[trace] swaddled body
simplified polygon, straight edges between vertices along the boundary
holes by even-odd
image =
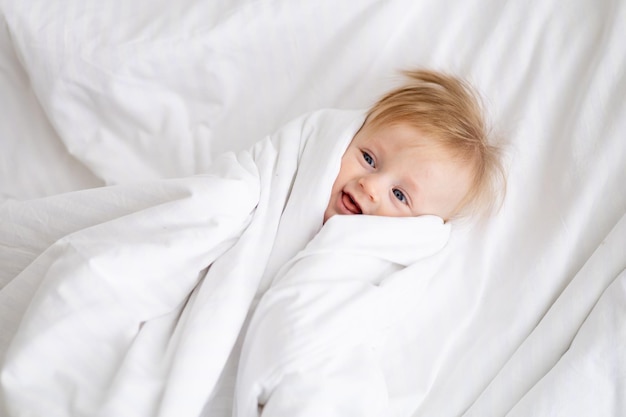
[[[449,226],[436,216],[405,218],[362,216],[337,216],[330,219],[310,243],[280,270],[270,288],[261,299],[247,332],[240,359],[236,396],[237,416],[252,416],[259,405],[264,407],[263,416],[377,416],[389,414],[389,396],[381,363],[375,349],[385,342],[385,329],[395,324],[412,305],[418,294],[413,291],[417,270],[413,269],[410,277],[402,273],[405,268],[439,251],[447,243]],[[428,281],[431,271],[423,268],[419,281]]]
[[[30,285],[36,290],[9,347],[2,369],[2,386],[9,415],[44,414],[54,405],[56,415],[123,415],[131,403],[134,416],[199,415],[217,390],[223,392],[227,358],[237,357],[236,340],[246,329],[246,318],[259,296],[271,288],[259,306],[274,305],[269,311],[292,316],[300,337],[283,332],[284,350],[301,359],[310,357],[312,368],[323,357],[341,358],[370,337],[371,319],[365,327],[353,325],[353,336],[334,346],[346,346],[339,354],[300,355],[293,347],[303,343],[326,350],[334,336],[320,334],[316,322],[337,323],[325,329],[344,329],[359,322],[353,314],[378,308],[381,300],[375,285],[413,260],[439,250],[447,240],[448,228],[438,216],[403,219],[367,216],[337,216],[320,229],[328,202],[328,193],[337,174],[344,151],[363,122],[363,112],[327,110],[299,118],[248,151],[220,158],[207,175],[132,186],[103,188],[3,206],[5,238],[21,242],[24,227],[35,228],[27,215],[35,205],[52,212],[69,207],[81,208],[81,227],[74,224],[39,232],[38,240],[54,242],[39,255],[33,251],[33,260],[10,284],[16,288]],[[268,337],[285,329],[284,323],[270,321],[257,343],[252,335],[245,339],[261,346]],[[267,359],[247,361],[247,377],[266,385],[266,373],[254,374],[254,364],[267,363]],[[286,293],[296,294],[305,305],[272,303]],[[273,368],[291,378],[293,374],[278,355]],[[307,387],[311,399],[324,392],[323,384]],[[253,400],[255,413],[257,400],[247,392],[237,396],[235,402]],[[116,215],[97,209],[105,203],[116,207]],[[348,392],[334,391],[338,398],[351,398]],[[333,369],[339,375],[350,376],[352,371]],[[362,378],[364,382],[380,383],[380,378]],[[297,319],[303,315],[309,318],[307,326]],[[349,392],[363,392],[354,385]]]

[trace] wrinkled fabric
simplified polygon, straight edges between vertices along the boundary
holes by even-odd
[[[217,160],[208,173],[184,179],[155,181],[134,186],[107,187],[30,201],[5,203],[1,208],[5,259],[25,246],[32,252],[21,260],[27,265],[0,294],[8,300],[13,287],[32,286],[34,293],[14,334],[2,366],[0,381],[8,416],[48,415],[63,416],[165,416],[200,415],[218,388],[229,357],[237,354],[235,345],[258,298],[283,280],[280,271],[289,260],[307,255],[296,255],[320,231],[324,211],[345,148],[363,121],[363,112],[328,110],[316,112],[295,120],[248,151],[226,154]],[[446,243],[450,227],[436,217],[390,219],[354,216],[351,222],[336,218],[311,243],[325,240],[310,269],[327,280],[327,296],[320,300],[327,308],[336,304],[337,297],[353,298],[341,282],[361,279],[362,268],[336,270],[337,255],[355,256],[378,271],[378,282],[399,268],[439,251]],[[254,338],[270,337],[285,330],[283,323],[270,324],[259,336],[245,336],[254,345],[251,355],[275,362],[275,372],[291,372],[280,364],[281,357],[264,357]],[[328,343],[328,336],[316,335],[315,327],[306,330],[301,340],[283,339],[287,349],[316,339]],[[362,309],[369,303],[377,311],[383,299],[354,298]],[[319,290],[305,286],[295,292],[300,297],[318,297]],[[382,239],[390,243],[384,263],[376,255]],[[61,220],[49,226],[40,216],[53,214]],[[38,255],[36,244],[53,242]],[[256,416],[256,406],[239,415]],[[313,386],[308,389],[313,398],[320,387]],[[286,275],[308,275],[308,269]],[[261,306],[273,302],[262,297]],[[337,375],[351,374],[348,368]],[[313,317],[320,312],[311,307]],[[360,321],[348,315],[347,320]]]

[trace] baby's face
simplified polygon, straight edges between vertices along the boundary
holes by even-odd
[[[471,167],[452,158],[446,150],[432,146],[432,140],[411,125],[401,123],[388,126],[374,127],[367,124],[356,134],[343,156],[339,173],[332,188],[330,200],[324,215],[324,222],[334,215],[362,214],[399,217],[400,216],[436,215],[446,220],[451,217],[470,187],[473,173]]]

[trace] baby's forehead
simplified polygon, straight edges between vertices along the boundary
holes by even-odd
[[[410,124],[400,125],[396,124],[391,126],[387,125],[363,130],[361,134],[357,135],[354,146],[363,147],[375,153],[375,157],[388,160],[386,168],[390,169],[392,164],[394,171],[403,173],[412,176],[416,174],[436,177],[440,174],[439,170],[473,175],[475,168],[475,164],[465,158],[456,150],[446,145],[445,141],[422,132]]]
[[[439,154],[447,159],[453,155],[453,149],[446,145],[446,141],[430,132],[425,128],[418,127],[409,123],[403,122],[395,122],[390,124],[370,123],[366,122],[353,138],[352,143],[377,146],[383,149],[392,149],[396,151],[407,151],[412,150],[435,154]]]

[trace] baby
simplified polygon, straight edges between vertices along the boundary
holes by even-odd
[[[283,265],[256,308],[245,336],[240,357],[235,398],[239,416],[256,415],[256,410],[263,410],[262,415],[347,415],[372,416],[389,415],[394,390],[389,387],[380,353],[383,347],[396,342],[390,329],[403,320],[419,298],[421,286],[435,274],[425,259],[441,250],[447,242],[450,227],[442,222],[478,212],[486,212],[497,199],[503,175],[497,148],[489,144],[478,101],[468,86],[458,79],[430,71],[407,72],[410,82],[386,95],[368,112],[365,121],[355,134],[345,136],[351,140],[343,154],[323,216],[324,226],[297,255]],[[382,217],[331,219],[336,216],[357,214]]]
[[[416,287],[427,281],[432,269],[418,270],[418,261],[435,253],[446,244],[450,227],[442,223],[484,210],[496,203],[504,177],[497,148],[489,144],[479,103],[468,86],[456,78],[429,71],[409,71],[410,82],[382,97],[365,116],[360,111],[322,110],[293,121],[249,150],[216,158],[209,173],[192,177],[87,190],[36,200],[0,205],[0,221],[1,259],[19,259],[10,266],[19,275],[9,288],[34,288],[20,321],[2,330],[12,338],[0,367],[0,395],[8,399],[6,415],[45,415],[51,404],[67,415],[117,415],[132,401],[134,415],[166,414],[166,407],[183,404],[190,415],[200,415],[209,398],[229,397],[232,371],[238,372],[235,399],[240,416],[256,415],[258,406],[265,407],[264,415],[283,407],[327,407],[307,415],[327,415],[333,401],[366,409],[351,415],[388,415],[369,404],[383,407],[387,397],[375,350],[386,331],[414,304]],[[52,402],[31,401],[34,391]],[[241,356],[233,350],[243,334]],[[310,387],[323,396],[308,395]],[[334,218],[351,214],[377,215]],[[51,227],[40,219],[55,219]],[[277,415],[299,415],[290,411]]]
[[[467,84],[456,78],[432,71],[418,70],[405,73],[410,81],[379,100],[368,113],[365,123],[356,134],[342,157],[340,170],[332,188],[330,199],[324,215],[324,222],[336,214],[363,214],[387,216],[417,216],[427,214],[437,215],[446,221],[471,213],[488,212],[496,203],[504,190],[504,172],[499,158],[500,150],[487,142],[487,133],[478,99]]]

